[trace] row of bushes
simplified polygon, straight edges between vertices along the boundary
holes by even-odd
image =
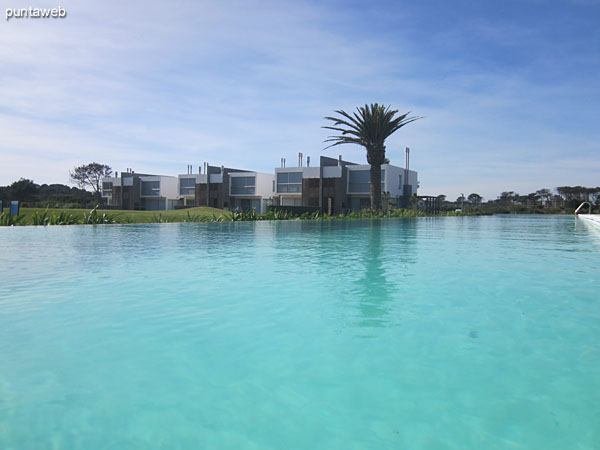
[[[41,213],[36,211],[28,218],[24,215],[10,215],[8,211],[0,213],[0,226],[29,225],[45,226],[52,225],[98,224],[110,224],[121,223],[116,215],[112,215],[98,212],[97,206],[88,213],[84,213],[83,216],[76,216],[66,211],[62,211],[57,214],[49,214],[48,209]]]
[[[406,218],[440,216],[464,216],[466,215],[473,216],[486,214],[479,211],[470,211],[459,213],[453,211],[443,212],[436,214],[427,213],[422,211],[405,209],[375,210],[366,209],[359,212],[349,212],[345,214],[333,215],[328,215],[327,213],[315,212],[310,213],[308,212],[298,215],[294,215],[287,211],[279,210],[271,210],[265,214],[257,214],[254,210],[246,211],[235,211],[231,213],[231,221],[238,221],[282,220],[296,219],[303,220],[321,220],[344,219],[363,219],[386,218]]]
[[[22,215],[10,215],[8,211],[0,213],[0,226],[31,225],[37,226],[60,225],[110,224],[132,224],[140,222],[129,216],[123,216],[118,213],[112,214],[98,211],[98,205],[88,212],[81,215],[75,215],[67,211],[63,211],[53,214],[49,214],[48,207],[44,212],[34,211],[30,216]],[[191,214],[188,212],[186,217],[182,220],[185,222],[222,222],[231,220],[229,217],[212,215]],[[159,213],[146,220],[146,223],[169,223],[177,221],[177,218]]]
[[[394,210],[382,210],[378,211],[366,210],[344,214],[330,216],[325,213],[316,212],[294,215],[288,211],[278,210],[271,210],[265,214],[257,214],[255,209],[241,211],[234,211],[227,215],[215,215],[193,214],[188,211],[182,221],[191,223],[206,222],[289,220],[319,220],[352,219],[395,218],[425,217],[432,215],[420,211],[400,209]],[[41,226],[56,225],[97,224],[130,224],[139,222],[129,216],[122,216],[118,213],[112,214],[99,212],[96,205],[89,213],[85,213],[81,216],[77,216],[65,211],[58,213],[50,214],[47,208],[44,212],[35,211],[29,216],[21,215],[13,216],[6,212],[0,213],[0,226],[31,225]],[[177,218],[168,214],[159,213],[146,220],[146,223],[170,223],[182,220]],[[446,216],[469,215],[481,215],[481,213],[473,211],[464,213],[444,212],[436,215]]]

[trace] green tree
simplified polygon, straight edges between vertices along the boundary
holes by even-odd
[[[506,191],[501,193],[497,200],[499,204],[503,205],[507,205],[514,204],[519,196],[518,194],[513,191]]]
[[[475,206],[477,206],[482,202],[483,198],[483,197],[476,193],[470,193],[467,198],[470,203]]]
[[[14,182],[10,185],[9,192],[10,198],[13,200],[17,200],[22,202],[29,201],[33,201],[37,200],[39,189],[39,185],[35,184],[32,180],[21,178],[19,180]]]
[[[544,188],[536,191],[535,195],[540,199],[540,203],[545,207],[548,205],[552,197],[552,192],[548,189]]]
[[[102,199],[100,191],[102,178],[109,177],[112,173],[112,167],[106,165],[93,162],[89,164],[76,167],[74,169],[70,174],[70,179],[77,184],[81,189],[85,189],[87,187],[91,188],[98,200]]]
[[[422,117],[409,117],[410,112],[396,116],[399,111],[375,103],[361,107],[357,107],[357,111],[351,115],[342,110],[334,111],[341,117],[325,117],[325,119],[333,122],[333,126],[324,126],[323,128],[333,130],[342,134],[328,137],[324,142],[333,142],[327,148],[343,144],[356,144],[365,147],[367,154],[367,160],[370,166],[370,186],[371,208],[377,210],[381,208],[381,165],[385,163],[385,140],[397,130]]]

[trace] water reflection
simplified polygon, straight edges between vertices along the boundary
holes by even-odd
[[[354,273],[358,275],[353,284],[353,288],[351,292],[353,304],[357,305],[360,316],[359,327],[385,327],[394,325],[398,321],[394,313],[402,296],[403,284],[410,272],[409,267],[414,266],[416,261],[414,245],[416,237],[416,223],[412,221],[372,220],[363,230],[362,236],[364,240],[360,248],[357,261],[354,268]]]
[[[360,326],[373,327],[383,327],[389,323],[389,314],[391,306],[393,287],[386,277],[386,271],[382,259],[382,222],[374,219],[366,230],[367,238],[366,246],[361,254],[360,262],[362,266],[359,271],[360,275],[356,282],[354,291],[358,298],[358,307],[361,315]]]

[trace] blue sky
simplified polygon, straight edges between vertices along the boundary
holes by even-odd
[[[130,167],[139,172],[171,174],[185,173],[188,163],[198,167],[204,162],[271,172],[283,156],[295,163],[299,151],[315,160],[322,154],[365,163],[364,149],[347,145],[323,151],[327,131],[320,128],[334,109],[351,110],[364,103],[379,102],[426,118],[405,127],[387,141],[387,153],[392,163],[403,165],[403,147],[411,146],[411,167],[419,172],[421,194],[446,194],[449,198],[476,192],[491,200],[505,189],[522,193],[564,185],[600,186],[600,1],[428,1],[412,2],[304,1],[131,2],[67,0],[60,3],[69,13],[65,20],[18,20],[0,21],[0,186],[25,176],[39,183],[68,182],[68,172],[73,166],[94,161],[105,163],[120,171]],[[7,0],[2,7],[59,6],[45,0],[32,4],[18,0]]]

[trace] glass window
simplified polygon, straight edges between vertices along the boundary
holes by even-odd
[[[231,177],[231,195],[255,195],[255,176],[250,176],[248,177]]]
[[[350,193],[370,193],[370,172],[367,170],[350,170],[349,173],[349,189],[348,189]]]
[[[165,201],[160,199],[142,199],[142,208],[146,210],[152,211],[161,210],[165,210]]]
[[[194,178],[180,178],[180,195],[187,195],[187,196],[196,194],[195,193],[195,189],[196,179]]]
[[[277,175],[277,193],[302,193],[302,172],[279,172]]]
[[[283,197],[281,200],[281,206],[302,206],[302,199],[298,197]]]
[[[105,196],[112,196],[113,183],[111,182],[103,182],[102,185],[102,195]]]
[[[260,199],[233,199],[233,203],[232,205],[233,209],[243,210],[248,211],[254,208],[259,213],[260,203]]]
[[[144,196],[159,196],[160,190],[160,181],[142,181],[141,184],[141,195]]]
[[[349,170],[349,180],[348,193],[358,193],[365,194],[370,193],[370,170]],[[385,174],[385,170],[381,170],[381,187],[382,193],[384,190]]]

